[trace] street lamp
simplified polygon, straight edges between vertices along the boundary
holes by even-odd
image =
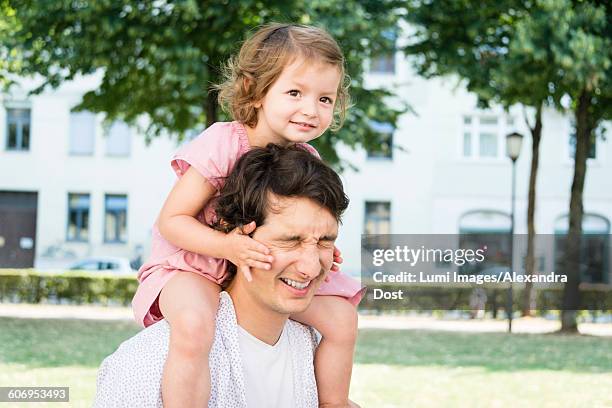
[[[523,135],[516,132],[506,135],[506,152],[512,163],[512,182],[511,205],[511,215],[510,238],[510,264],[511,272],[514,272],[514,258],[513,247],[515,219],[515,200],[516,166],[516,162],[520,154],[523,140]],[[508,323],[508,332],[512,333],[513,295],[513,291],[512,282],[510,282],[508,293],[507,305]]]

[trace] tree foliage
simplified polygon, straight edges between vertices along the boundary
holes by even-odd
[[[425,77],[453,74],[464,80],[468,90],[477,93],[481,106],[494,101],[507,107],[516,103],[538,107],[545,103],[552,104],[562,111],[571,110],[575,118],[577,145],[575,157],[575,169],[571,192],[567,258],[565,262],[569,280],[565,290],[564,305],[565,310],[577,309],[578,301],[581,226],[583,213],[582,196],[586,171],[586,160],[593,134],[602,121],[610,118],[612,111],[612,23],[611,3],[597,0],[501,0],[494,2],[482,2],[467,0],[406,1],[406,18],[413,25],[415,32],[406,48],[407,53],[417,55],[415,65],[419,73]],[[562,322],[564,330],[576,330],[575,315],[565,313]],[[531,128],[533,134],[538,127],[536,122]]]
[[[425,76],[455,74],[465,82],[468,89],[478,95],[479,105],[486,107],[495,101],[507,108],[517,103],[533,107],[535,111],[534,120],[525,119],[530,130],[532,151],[528,193],[527,225],[528,239],[525,273],[531,275],[535,268],[535,221],[536,187],[539,159],[539,148],[542,130],[542,106],[551,102],[549,86],[552,75],[551,68],[541,54],[533,55],[523,52],[518,27],[521,21],[529,17],[529,5],[510,0],[476,5],[466,2],[440,2],[433,4],[414,3],[410,8],[407,18],[415,25],[416,32],[412,42],[407,48],[407,52],[425,57],[418,60],[417,67],[420,73]],[[522,309],[524,315],[531,314],[531,284],[527,282]]]
[[[412,24],[415,31],[405,52],[420,57],[414,60],[418,72],[425,77],[453,74],[464,80],[468,90],[476,93],[484,106],[493,101],[509,106],[516,103],[537,107],[542,100],[550,102],[562,110],[575,109],[582,91],[591,93],[591,128],[601,121],[610,118],[612,107],[608,102],[612,92],[610,83],[612,56],[612,7],[609,2],[597,1],[557,0],[502,0],[494,2],[478,2],[470,0],[441,0],[419,1],[406,1],[406,19]]]
[[[180,138],[193,129],[197,129],[224,117],[218,110],[215,95],[210,86],[221,81],[221,65],[239,48],[242,41],[259,25],[274,21],[312,24],[326,28],[338,41],[346,56],[354,103],[344,128],[337,133],[328,132],[315,143],[325,157],[334,162],[338,160],[333,146],[340,141],[352,146],[362,144],[369,148],[377,148],[379,137],[367,124],[370,119],[394,124],[403,110],[389,108],[383,102],[391,93],[377,89],[365,89],[363,85],[364,62],[374,54],[392,49],[393,44],[382,34],[397,23],[396,2],[391,0],[378,1],[302,0],[289,1],[267,0],[213,1],[177,0],[142,1],[136,0],[62,0],[47,2],[24,0],[3,0],[4,13],[1,21],[12,19],[12,35],[1,35],[0,55],[9,57],[10,63],[0,65],[0,79],[10,72],[23,76],[38,74],[45,78],[37,93],[48,87],[55,87],[78,76],[104,72],[99,89],[86,93],[77,109],[104,113],[109,121],[119,119],[135,125],[144,116],[147,120],[146,136],[149,140],[163,133],[171,133]]]

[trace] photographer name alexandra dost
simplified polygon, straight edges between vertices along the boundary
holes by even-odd
[[[463,283],[477,284],[492,283],[567,283],[567,275],[557,274],[553,271],[549,273],[528,275],[511,271],[502,272],[490,275],[469,275],[448,271],[444,273],[404,272],[394,273],[388,273],[377,271],[372,274],[372,280],[376,283],[438,283],[442,284]],[[461,266],[467,263],[480,263],[484,261],[487,247],[476,250],[427,249],[423,246],[416,249],[398,246],[394,249],[377,249],[373,251],[372,266],[380,267],[387,263],[406,263],[413,267],[418,263],[442,262],[455,264],[457,266]],[[381,289],[374,289],[374,299],[403,299],[403,290],[389,292]]]

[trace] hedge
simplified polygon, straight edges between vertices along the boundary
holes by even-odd
[[[30,269],[0,269],[0,302],[27,303],[93,304],[129,306],[138,284],[135,276],[115,275],[104,273],[97,273],[82,271],[76,271],[45,273]]]
[[[95,304],[110,305],[129,305],[138,285],[135,276],[116,275],[105,273],[77,271],[46,273],[31,269],[0,269],[0,302],[28,303]],[[470,298],[477,285],[461,285],[445,286],[429,284],[416,285],[380,284],[369,285],[365,285],[370,287],[360,305],[359,309],[378,312],[394,310],[470,310]],[[612,310],[612,285],[593,285],[581,284],[581,309],[608,312]],[[563,289],[562,284],[548,287],[535,287],[537,311],[560,310]],[[497,309],[506,308],[507,285],[480,285],[487,295],[487,303],[485,309],[491,310],[494,298],[497,298]],[[403,300],[373,300],[374,288],[390,291],[404,290]],[[522,304],[523,289],[522,285],[513,285],[513,308],[519,311]]]
[[[496,307],[499,311],[505,309],[507,302],[508,285],[501,284],[477,285],[463,284],[451,285],[429,284],[382,284],[378,283],[370,285],[366,284],[369,288],[359,306],[360,310],[377,312],[388,311],[427,310],[471,310],[470,300],[476,288],[481,287],[486,295],[486,301],[485,310],[491,310]],[[612,311],[612,286],[608,285],[586,284],[580,284],[580,310],[589,310],[607,312]],[[548,311],[562,309],[563,284],[545,287],[534,287],[537,312],[544,313]],[[513,310],[521,310],[523,299],[524,286],[516,283],[513,287]],[[381,289],[387,292],[403,291],[403,299],[374,299],[374,289]]]

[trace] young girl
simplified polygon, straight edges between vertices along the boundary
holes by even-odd
[[[162,394],[165,407],[206,407],[210,391],[208,354],[213,342],[220,287],[226,277],[227,260],[250,280],[250,268],[269,270],[274,260],[267,247],[248,236],[256,227],[253,222],[226,234],[208,227],[215,221],[212,201],[239,157],[252,147],[273,143],[281,145],[299,144],[318,157],[316,150],[305,143],[320,136],[333,124],[340,127],[348,101],[343,56],[336,42],[323,30],[307,26],[272,24],[262,28],[243,44],[238,56],[228,64],[226,82],[219,86],[219,100],[236,122],[216,123],[177,152],[171,163],[179,178],[169,195],[154,227],[151,259],[139,270],[139,287],[133,301],[136,319],[146,327],[165,317],[171,328],[170,345],[162,382]],[[364,293],[360,284],[338,271],[336,264],[307,310],[290,318],[316,328],[323,336],[315,355],[315,372],[320,405],[347,406],[354,348],[357,332],[356,306]],[[339,252],[335,251],[334,262],[342,262]]]

